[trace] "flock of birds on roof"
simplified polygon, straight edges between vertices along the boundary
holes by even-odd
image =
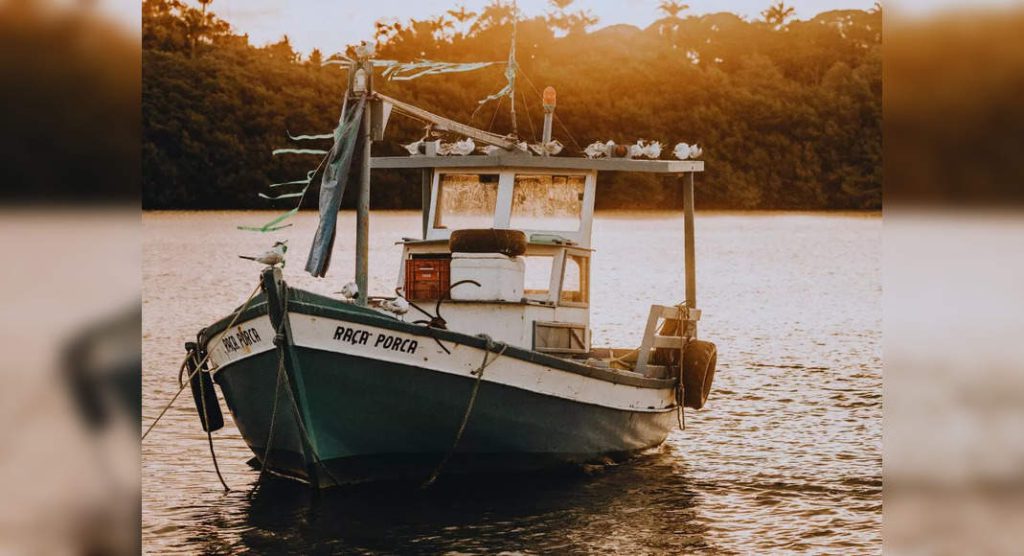
[[[660,159],[663,148],[659,141],[647,141],[642,139],[631,145],[619,145],[612,141],[592,143],[583,150],[583,154],[591,159],[602,158]],[[436,141],[435,154],[443,156],[466,156],[478,151],[488,155],[497,154],[505,149],[490,144],[478,148],[471,137],[453,142]],[[528,144],[524,141],[517,144],[518,149],[522,151],[530,150],[538,155],[556,156],[565,148],[557,139],[545,143]],[[698,144],[691,145],[683,142],[675,145],[671,153],[679,160],[698,159],[704,152]],[[423,154],[427,141],[422,139],[402,146],[412,155]]]
[[[660,159],[663,147],[659,141],[647,141],[642,139],[631,145],[617,145],[614,141],[600,142],[595,142],[587,146],[583,153],[589,158],[626,157],[634,159],[644,158],[649,159]],[[672,151],[673,155],[679,160],[698,159],[703,153],[702,148],[696,144],[690,145],[683,142],[675,145]]]

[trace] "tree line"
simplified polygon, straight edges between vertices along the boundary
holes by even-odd
[[[531,142],[539,137],[542,112],[539,90],[551,84],[559,91],[554,136],[566,146],[563,156],[577,156],[590,142],[611,140],[624,145],[643,139],[662,141],[667,158],[676,142],[701,143],[707,170],[699,179],[699,207],[738,209],[879,209],[882,200],[881,9],[828,11],[808,20],[794,20],[793,9],[778,1],[752,21],[730,13],[689,14],[687,5],[669,0],[660,4],[661,18],[643,30],[626,24],[601,27],[591,12],[575,8],[572,0],[551,0],[548,14],[516,14],[511,1],[495,0],[476,13],[461,6],[427,20],[381,20],[374,30],[378,58],[394,60],[497,61],[506,59],[515,18],[519,72],[515,102],[519,135]],[[143,89],[142,200],[146,209],[267,208],[286,206],[295,200],[271,202],[257,196],[271,183],[301,178],[319,162],[315,156],[271,156],[274,148],[295,146],[285,134],[329,133],[336,124],[346,81],[345,71],[322,63],[329,57],[317,49],[305,56],[295,51],[288,38],[258,47],[216,15],[209,0],[195,8],[179,0],[143,0]],[[509,98],[478,104],[505,84],[503,65],[472,72],[389,82],[378,78],[374,85],[386,94],[474,126],[506,134],[512,127]],[[670,177],[608,174],[599,179],[598,208],[662,208],[680,205],[682,191]],[[374,173],[373,208],[419,208],[419,177],[398,171]],[[374,154],[403,154],[402,144],[421,138],[422,125],[395,115]],[[304,201],[311,208],[316,206],[315,187]],[[304,148],[330,148],[328,142],[297,145]],[[342,206],[354,204],[351,187]]]

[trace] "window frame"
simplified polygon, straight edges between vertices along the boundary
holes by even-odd
[[[491,226],[495,226],[497,216],[502,210],[502,184],[504,177],[504,173],[495,169],[457,169],[457,171],[434,172],[429,217],[429,232],[435,232],[445,234],[443,238],[447,238],[453,228],[438,226],[438,220],[441,215],[440,204],[443,200],[442,175],[475,175],[479,176],[490,175],[497,176],[495,205],[491,216]],[[432,235],[428,233],[428,239],[435,239]]]
[[[590,267],[591,260],[590,253],[582,250],[562,249],[560,254],[561,262],[561,270],[558,290],[557,305],[567,307],[576,307],[585,308],[589,307],[590,291]],[[580,266],[580,284],[582,301],[563,300],[562,295],[568,261],[571,257],[575,257],[584,262]]]
[[[431,171],[430,194],[425,240],[448,240],[452,230],[448,228],[435,228],[441,176],[445,174],[495,174],[499,175],[498,193],[492,228],[509,229],[510,225],[515,179],[517,175],[534,175],[546,173],[543,169],[537,168],[505,167],[458,167],[437,168]],[[549,233],[563,237],[576,243],[581,248],[590,248],[596,185],[597,172],[592,170],[559,170],[551,174],[584,177],[584,194],[580,226],[577,232],[526,229],[522,230],[528,237],[535,233]]]

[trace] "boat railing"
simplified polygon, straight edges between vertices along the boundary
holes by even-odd
[[[675,306],[652,305],[649,314],[643,338],[634,368],[635,372],[647,375],[650,371],[649,366],[652,350],[666,350],[679,352],[678,360],[682,360],[682,352],[688,340],[695,336],[695,323],[700,317],[700,310],[681,305]]]

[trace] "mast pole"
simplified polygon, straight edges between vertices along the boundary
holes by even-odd
[[[360,61],[361,69],[365,72],[366,82],[365,89],[362,93],[366,99],[362,121],[362,133],[363,143],[360,178],[360,184],[357,201],[355,278],[359,293],[356,299],[358,305],[367,306],[368,295],[369,213],[372,131],[371,122],[372,114],[370,100],[372,93],[372,61],[368,58]]]

